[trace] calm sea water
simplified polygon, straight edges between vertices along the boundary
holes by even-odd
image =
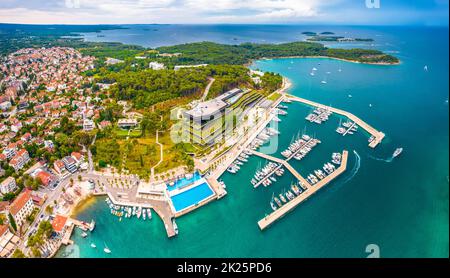
[[[365,249],[368,244],[378,244],[382,257],[449,257],[449,148],[449,122],[448,99],[449,92],[448,29],[419,28],[349,27],[221,26],[157,26],[158,31],[142,31],[150,34],[142,37],[137,31],[134,41],[129,34],[142,26],[126,30],[106,31],[107,37],[97,38],[153,46],[201,40],[211,40],[221,42],[257,41],[280,42],[298,39],[302,31],[332,31],[375,38],[376,42],[362,44],[361,47],[373,47],[395,53],[403,62],[397,66],[379,66],[356,64],[327,59],[284,59],[256,62],[253,67],[282,74],[295,83],[290,93],[350,111],[387,134],[383,144],[372,150],[367,145],[368,136],[361,130],[353,136],[343,137],[334,132],[340,120],[336,115],[323,125],[313,125],[303,120],[311,108],[297,103],[289,104],[288,115],[279,123],[280,137],[269,142],[278,146],[277,157],[298,132],[304,131],[319,138],[323,142],[300,162],[292,161],[293,166],[304,175],[329,160],[332,151],[350,150],[348,171],[262,233],[256,222],[271,211],[269,203],[272,196],[281,192],[295,179],[288,173],[271,187],[254,189],[249,182],[258,166],[265,164],[264,160],[254,157],[236,175],[226,174],[222,177],[227,185],[228,196],[176,220],[181,233],[173,239],[167,239],[162,221],[155,216],[151,221],[125,219],[121,222],[111,215],[102,198],[78,215],[81,220],[96,219],[97,229],[84,240],[77,230],[73,237],[76,244],[61,250],[57,257],[332,257],[366,257]],[[396,147],[404,147],[403,154],[389,163],[389,159]],[[102,250],[105,244],[113,251],[108,256]],[[308,74],[314,66],[318,69],[314,78]],[[97,250],[90,247],[91,241],[98,245]],[[164,34],[155,37],[152,32]],[[426,64],[429,71],[423,71]],[[326,79],[327,84],[320,83]]]

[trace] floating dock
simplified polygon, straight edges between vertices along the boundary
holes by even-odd
[[[290,94],[289,99],[306,104],[312,106],[320,108],[326,109],[334,113],[339,114],[348,118],[365,130],[374,137],[374,140],[369,143],[369,147],[374,148],[384,139],[385,135],[384,133],[377,130],[356,116],[346,111],[328,106],[308,100],[303,98],[292,96]]]
[[[345,172],[347,163],[348,155],[348,151],[344,150],[342,156],[342,161],[340,166],[336,170],[314,185],[310,185],[308,182],[304,183],[306,190],[302,193],[276,210],[259,221],[258,224],[261,230],[263,230],[292,210],[302,202],[308,198],[341,174]],[[306,180],[303,177],[302,180]]]

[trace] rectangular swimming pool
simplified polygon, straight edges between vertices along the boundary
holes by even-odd
[[[204,200],[214,195],[214,191],[210,187],[206,181],[194,187],[171,197],[176,213],[193,205],[195,205]]]

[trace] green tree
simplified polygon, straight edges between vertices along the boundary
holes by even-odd
[[[19,249],[17,249],[13,252],[12,257],[15,258],[26,258],[25,254]]]
[[[33,257],[36,258],[40,258],[42,255],[40,250],[38,250],[40,249],[36,247],[32,247],[31,249]]]
[[[14,218],[10,212],[8,215],[10,226],[11,224],[12,229],[16,232],[17,232],[17,226]]]

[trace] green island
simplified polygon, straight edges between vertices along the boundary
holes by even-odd
[[[312,36],[306,39],[309,41],[318,42],[349,42],[353,41],[370,42],[374,40],[370,38],[349,38],[341,36],[331,36],[319,35],[315,35],[317,36]]]

